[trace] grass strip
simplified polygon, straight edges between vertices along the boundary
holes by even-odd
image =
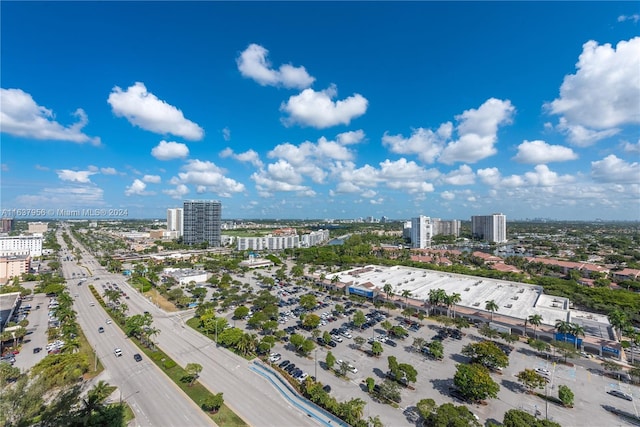
[[[159,348],[150,349],[145,346],[135,337],[128,338],[151,360],[182,390],[200,407],[205,399],[214,394],[199,382],[195,381],[192,386],[182,380],[188,373]],[[228,427],[249,427],[244,421],[227,406],[223,404],[217,412],[213,414],[205,411],[214,422],[220,426]],[[110,309],[105,304],[98,292],[91,286],[94,295],[102,306],[106,308],[111,317]],[[122,331],[122,326],[114,317],[114,322]]]

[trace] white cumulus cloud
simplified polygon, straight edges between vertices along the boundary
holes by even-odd
[[[350,131],[338,134],[336,138],[337,142],[343,145],[357,144],[365,140],[365,135],[364,131],[360,129],[356,131]]]
[[[168,195],[174,199],[180,199],[184,198],[185,195],[189,193],[189,190],[187,186],[183,184],[179,184],[173,189],[166,189],[162,191],[163,193]]]
[[[583,50],[576,65],[576,74],[566,75],[560,88],[560,97],[545,105],[552,114],[560,115],[567,120],[560,130],[571,135],[570,142],[580,146],[586,146],[618,132],[618,127],[627,124],[640,124],[640,109],[637,104],[640,96],[640,36],[627,40],[622,40],[614,47],[608,43],[601,45],[592,40],[583,44]],[[605,131],[599,135],[593,131]]]
[[[448,173],[447,175],[443,176],[443,181],[448,184],[453,185],[472,185],[475,181],[475,175],[472,169],[468,165],[464,164],[459,167],[459,168]]]
[[[249,163],[258,168],[262,168],[263,164],[258,153],[252,149],[246,151],[242,153],[235,153],[229,146],[219,153],[221,158],[226,158],[230,157],[244,163]]]
[[[161,183],[161,177],[157,175],[144,175],[142,181],[146,183],[152,183],[156,184]]]
[[[440,197],[445,200],[453,200],[455,199],[455,195],[453,192],[447,191],[445,191],[440,194]]]
[[[612,154],[599,161],[591,162],[591,175],[596,181],[605,182],[628,183],[640,183],[640,163],[637,162],[629,163]]]
[[[309,126],[321,129],[341,124],[346,125],[350,124],[351,120],[363,115],[366,111],[368,106],[368,100],[361,95],[357,93],[342,100],[332,101],[337,95],[337,90],[334,84],[322,91],[316,91],[312,89],[306,89],[297,95],[291,96],[287,102],[281,104],[280,110],[289,115],[282,120],[285,125],[298,124],[304,126]]]
[[[83,183],[91,183],[90,176],[97,173],[94,171],[75,171],[67,169],[63,169],[61,170],[57,170],[56,172],[59,178],[64,181]]]
[[[138,82],[123,91],[120,87],[114,87],[108,98],[108,102],[111,106],[113,113],[117,116],[126,118],[132,125],[137,126],[145,130],[160,134],[170,134],[190,140],[201,140],[204,135],[203,129],[195,123],[185,118],[181,110],[163,100],[158,99],[153,93],[148,92],[143,82]]]
[[[112,167],[102,167],[104,168],[100,168],[100,172],[105,175],[116,175],[117,173],[116,169]]]
[[[231,197],[232,194],[245,191],[245,185],[225,176],[226,171],[209,161],[203,161],[196,159],[192,159],[182,168],[183,172],[178,173],[177,177],[172,178],[170,183],[177,186],[181,184],[187,185],[188,184],[194,185],[202,191],[198,192],[209,192],[214,193],[222,197]]]
[[[100,145],[100,137],[90,137],[81,131],[88,123],[87,115],[81,108],[72,113],[77,118],[77,122],[68,126],[63,125],[54,120],[54,113],[50,110],[37,104],[31,95],[20,89],[8,89],[0,88],[0,128],[1,132],[24,138],[30,138],[42,140],[68,141],[78,143],[89,143],[95,145]]]
[[[135,179],[131,185],[126,188],[125,193],[126,196],[139,195],[147,195],[154,194],[146,191],[146,183],[139,179]]]
[[[441,125],[435,133],[431,129],[420,128],[414,129],[410,137],[406,138],[401,135],[389,135],[386,131],[382,139],[383,145],[388,146],[392,152],[399,154],[410,154],[417,155],[419,159],[426,163],[433,163],[440,154],[446,141],[451,137],[452,127],[452,123],[448,122]]]
[[[618,22],[633,21],[634,23],[638,23],[639,20],[640,22],[640,14],[633,14],[631,15],[622,15],[618,16],[617,20]]]
[[[239,56],[236,61],[239,70],[243,77],[250,78],[263,86],[281,86],[287,88],[303,89],[309,87],[314,82],[315,78],[309,75],[304,66],[295,67],[290,64],[283,64],[278,69],[274,69],[268,59],[269,50],[257,44],[250,44]]]
[[[529,141],[525,141],[518,146],[518,154],[512,158],[514,160],[521,163],[536,164],[544,164],[554,162],[560,162],[578,159],[578,155],[570,148],[558,145],[552,145],[548,144],[544,141],[539,140]]]
[[[497,152],[495,145],[499,126],[511,123],[512,117],[515,112],[515,108],[509,100],[502,100],[494,98],[490,98],[477,109],[466,110],[456,118],[459,122],[456,128],[458,135],[458,140],[449,142],[440,155],[439,161],[446,164],[458,162],[474,163],[485,158],[493,155]]]
[[[151,150],[152,156],[159,160],[169,160],[173,159],[184,158],[189,155],[189,149],[185,144],[172,141],[166,141],[162,140],[158,145]]]

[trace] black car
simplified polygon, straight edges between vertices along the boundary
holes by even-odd
[[[142,356],[139,354],[137,353],[133,355],[135,361],[138,362],[142,361]]]
[[[42,349],[41,347],[35,347],[33,350],[34,355],[35,353],[39,353]]]
[[[278,365],[278,366],[283,369],[287,367],[290,363],[290,361],[289,360],[285,360]]]
[[[323,390],[328,393],[332,392],[331,391],[331,386],[329,385],[325,385],[324,387],[323,385]]]
[[[391,340],[389,340],[385,341],[386,344],[392,347],[397,347],[397,343],[396,342]]]
[[[335,347],[337,346],[336,341],[335,343],[332,339],[331,341],[329,341],[328,345],[331,347]]]

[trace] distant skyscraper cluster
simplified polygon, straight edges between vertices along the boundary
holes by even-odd
[[[496,243],[502,243],[507,241],[506,224],[506,216],[501,213],[495,213],[491,215],[477,216],[471,216],[471,230],[473,237],[478,239]]]
[[[191,245],[200,244],[205,242],[211,247],[221,247],[221,202],[212,200],[185,200],[183,207],[183,243]]]

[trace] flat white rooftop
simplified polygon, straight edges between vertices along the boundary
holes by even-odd
[[[485,311],[486,301],[494,300],[499,308],[495,313],[523,320],[534,314],[542,315],[542,324],[553,326],[558,319],[571,322],[584,323],[580,320],[588,320],[595,323],[604,323],[604,328],[609,325],[606,316],[569,309],[570,302],[567,298],[550,296],[543,294],[543,289],[539,286],[507,281],[399,266],[382,266],[370,265],[337,273],[327,274],[327,281],[337,276],[339,281],[348,285],[359,285],[372,284],[379,293],[384,295],[383,287],[387,284],[392,285],[395,296],[401,296],[404,289],[411,292],[410,300],[424,302],[428,300],[429,290],[442,289],[448,294],[459,293],[462,300],[456,305],[474,310]]]

